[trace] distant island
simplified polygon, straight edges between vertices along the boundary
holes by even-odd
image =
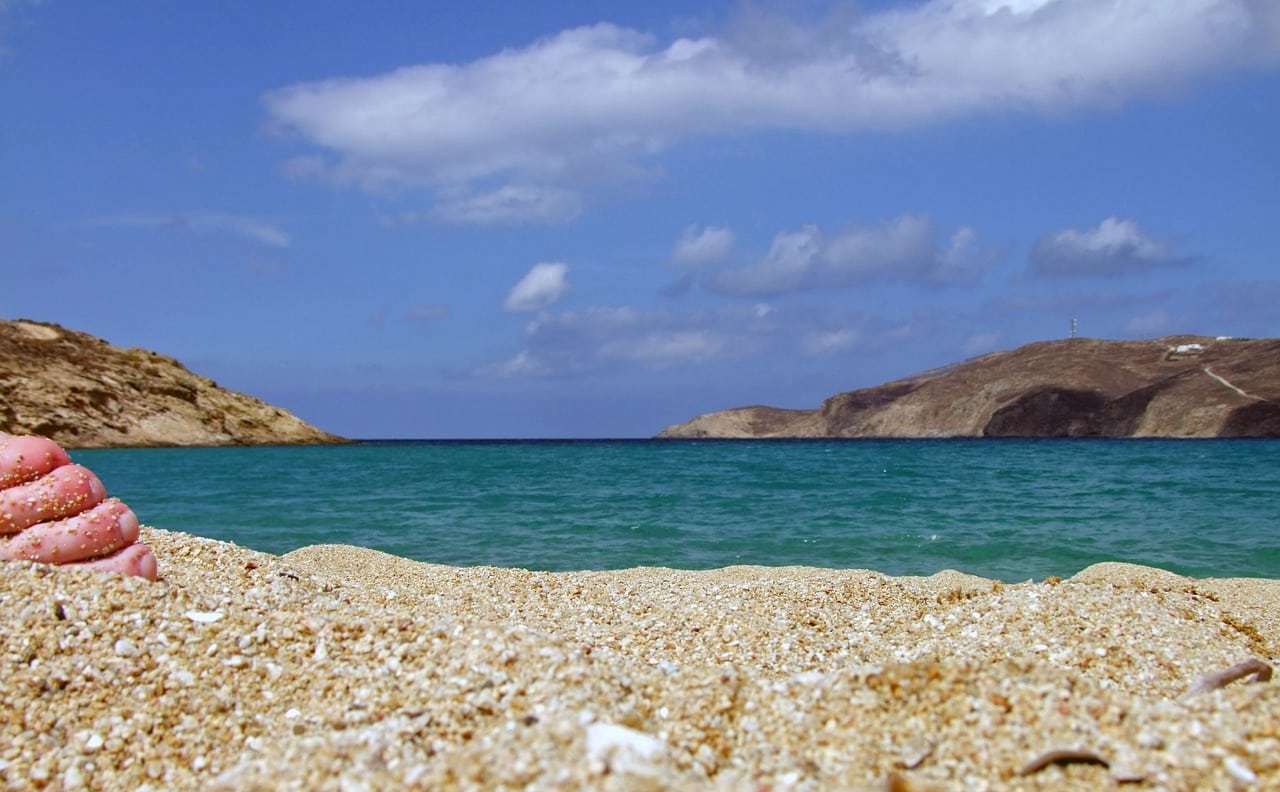
[[[221,388],[211,379],[194,374],[175,359],[148,350],[118,347],[91,335],[44,322],[0,319],[0,431],[15,434],[39,434],[70,448],[161,446],[201,446],[344,443],[345,439],[311,426],[287,411],[250,396]]]
[[[818,409],[785,409],[763,406],[741,407],[705,414],[662,430],[658,438],[946,438],[979,437],[1069,438],[1074,437],[1153,438],[1280,437],[1280,339],[1239,339],[1222,337],[1172,336],[1148,341],[1119,341],[1075,338],[1029,344],[1010,351],[997,352],[874,387],[841,393],[827,399]]]

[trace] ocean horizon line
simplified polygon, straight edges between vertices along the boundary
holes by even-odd
[[[984,437],[962,436],[936,437],[670,437],[645,436],[624,437],[433,437],[411,438],[348,438],[349,442],[362,444],[519,444],[560,443],[772,443],[875,443],[994,442],[998,443],[1021,442],[1119,442],[1132,443],[1155,442],[1196,442],[1273,441],[1277,438],[1257,437],[1142,437],[1116,436],[1060,437]]]

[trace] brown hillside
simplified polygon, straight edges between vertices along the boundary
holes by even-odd
[[[255,398],[218,387],[214,381],[192,373],[175,359],[139,348],[123,349],[90,335],[51,324],[22,320],[0,320],[0,432],[43,435],[69,447],[175,446],[344,443],[343,439],[315,428],[290,413]]]
[[[1280,339],[1257,340],[1177,336],[1148,341],[1115,341],[1076,339],[1034,343],[875,387],[837,394],[816,410],[781,410],[765,407],[740,408],[707,414],[665,429],[658,437],[671,438],[841,437],[848,438],[1015,437],[1280,437]]]

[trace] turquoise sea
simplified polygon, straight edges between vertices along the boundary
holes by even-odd
[[[546,570],[609,569],[639,566],[706,568],[743,564],[868,568],[891,574],[929,574],[948,568],[1009,581],[1071,575],[1096,561],[1121,560],[1161,567],[1191,576],[1280,576],[1280,441],[951,440],[947,441],[516,441],[367,442],[349,446],[77,451],[72,457],[99,472],[110,493],[128,501],[143,522],[279,554],[314,543],[353,543],[424,561],[456,565],[491,565]]]

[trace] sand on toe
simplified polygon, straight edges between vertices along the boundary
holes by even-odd
[[[1201,677],[1253,658],[1274,666],[1280,646],[1280,580],[1194,579],[1126,564],[1099,564],[1069,579],[1009,585],[947,571],[927,578],[892,578],[872,571],[746,567],[697,572],[658,569],[565,573],[429,565],[354,547],[313,546],[278,557],[180,533],[143,528],[162,566],[159,583],[18,562],[0,564],[0,643],[6,694],[0,710],[0,778],[9,788],[98,789],[350,790],[399,788],[692,789],[1099,789],[1123,783],[1141,789],[1280,788],[1280,680],[1259,682],[1256,675],[1188,696]]]

